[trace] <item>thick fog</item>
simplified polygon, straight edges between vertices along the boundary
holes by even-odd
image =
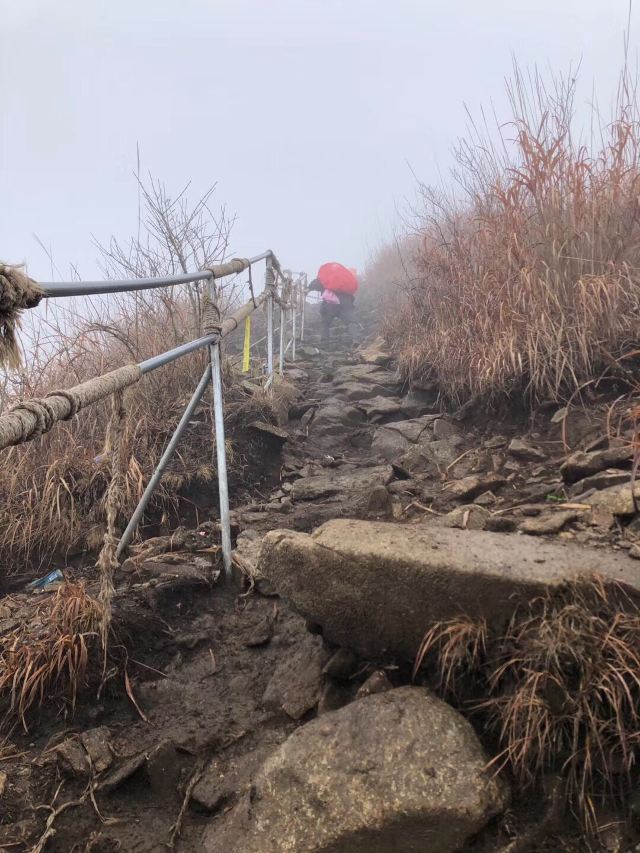
[[[628,14],[628,0],[482,0],[269,0],[0,0],[0,259],[27,263],[32,276],[49,279],[52,267],[34,235],[51,248],[59,276],[67,277],[72,262],[86,278],[98,272],[91,234],[104,241],[113,233],[124,239],[135,230],[137,203],[133,171],[139,143],[143,165],[176,192],[190,179],[194,196],[217,181],[216,199],[238,215],[231,251],[248,255],[272,246],[292,268],[311,270],[329,258],[360,268],[373,247],[392,232],[415,186],[414,173],[429,183],[447,170],[450,146],[466,126],[465,102],[472,111],[493,102],[499,115],[504,113],[504,81],[515,55],[522,65],[562,71],[582,60],[580,108],[585,107],[594,85],[604,107],[612,95],[623,52],[623,36]],[[639,21],[637,8],[632,15],[632,48]]]

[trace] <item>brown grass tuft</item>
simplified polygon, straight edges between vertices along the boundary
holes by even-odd
[[[57,591],[34,603],[28,615],[17,629],[0,637],[0,701],[8,698],[10,715],[19,719],[27,731],[27,717],[30,711],[44,704],[59,701],[74,708],[79,693],[88,686],[93,661],[99,670],[101,661],[99,632],[102,618],[102,606],[87,591],[84,583],[65,582]]]
[[[597,807],[625,801],[633,789],[640,752],[640,609],[621,587],[595,578],[593,582],[568,586],[518,609],[504,633],[488,632],[485,624],[462,619],[433,626],[425,637],[415,668],[432,661],[437,671],[437,689],[448,698],[462,696],[462,707],[498,738],[499,752],[493,762],[497,769],[508,768],[523,789],[541,783],[550,773],[560,773],[564,780],[568,805],[593,827]]]

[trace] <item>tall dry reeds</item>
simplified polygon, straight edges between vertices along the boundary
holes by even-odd
[[[470,400],[523,399],[530,403],[544,399],[559,399],[596,375],[632,346],[640,335],[640,118],[634,85],[623,71],[612,121],[602,123],[595,108],[590,140],[574,135],[575,78],[555,80],[547,86],[538,74],[526,78],[517,68],[508,90],[513,119],[493,133],[474,123],[469,138],[457,146],[454,176],[462,193],[421,188],[422,203],[416,257],[420,280],[407,289],[405,307],[391,327],[403,368],[408,376],[437,379],[445,396],[456,405]]]

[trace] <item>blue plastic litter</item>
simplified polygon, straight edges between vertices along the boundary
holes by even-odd
[[[27,585],[26,589],[32,591],[41,591],[54,584],[62,582],[64,579],[62,572],[58,569],[51,572],[45,576],[32,582]]]

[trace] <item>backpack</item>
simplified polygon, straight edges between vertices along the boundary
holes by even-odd
[[[358,289],[358,282],[357,278],[353,272],[337,262],[329,262],[320,267],[317,277],[325,288],[336,293],[354,295]]]

